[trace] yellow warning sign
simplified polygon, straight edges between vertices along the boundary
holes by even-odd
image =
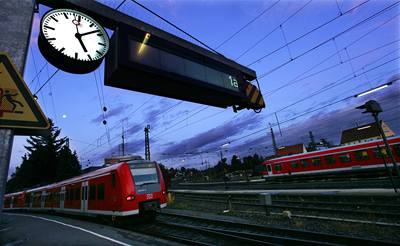
[[[45,130],[49,128],[49,122],[34,99],[29,89],[11,61],[8,55],[4,53],[0,53],[0,128],[9,128],[14,129],[14,135],[39,135],[43,133],[42,130]]]

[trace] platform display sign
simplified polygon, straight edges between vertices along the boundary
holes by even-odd
[[[236,66],[228,65],[234,61],[224,62],[180,46],[170,40],[165,39],[144,31],[123,25],[120,25],[111,38],[110,49],[106,57],[105,70],[105,85],[188,101],[213,106],[225,108],[233,106],[235,111],[245,108],[259,110],[265,107],[262,96],[258,89],[248,82],[256,78],[255,72],[247,68],[240,70]],[[220,59],[227,60],[225,57]],[[245,70],[251,72],[243,72]]]
[[[50,126],[48,120],[43,113],[21,76],[17,71],[10,58],[6,53],[0,53],[0,128],[14,129],[14,135],[41,135],[47,132]]]

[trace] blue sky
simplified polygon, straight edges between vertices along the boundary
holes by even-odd
[[[360,98],[351,98],[338,103],[334,102],[385,83],[399,74],[399,4],[340,35],[345,30],[393,4],[396,1],[337,0],[292,1],[190,0],[171,0],[157,1],[139,1],[215,49],[234,33],[265,10],[271,8],[217,50],[225,56],[256,70],[267,107],[259,114],[245,110],[235,114],[230,108],[222,109],[109,87],[103,85],[103,65],[93,73],[78,75],[61,72],[57,73],[39,94],[39,103],[47,116],[53,119],[62,130],[62,135],[70,137],[72,149],[76,150],[83,166],[100,164],[105,156],[118,154],[123,125],[126,132],[126,151],[131,154],[144,155],[144,127],[150,123],[151,151],[153,160],[160,160],[169,166],[190,166],[201,167],[202,160],[215,161],[219,155],[219,146],[228,142],[232,143],[223,150],[224,156],[235,154],[242,156],[255,153],[265,155],[271,152],[268,124],[276,124],[276,115],[281,123],[282,137],[276,125],[274,128],[279,146],[308,141],[308,130],[313,131],[317,139],[324,137],[337,144],[342,130],[356,125],[371,122],[371,117],[353,109],[371,98],[380,101],[385,112],[381,115],[396,132],[400,131],[399,106],[400,88],[398,83],[372,95]],[[33,93],[57,69],[47,64],[37,47],[37,38],[40,18],[49,9],[41,5],[39,13],[35,14],[27,62],[24,77]],[[118,10],[190,41],[194,41],[128,0]],[[24,153],[25,137],[15,137],[10,172],[19,164]],[[330,23],[302,38],[297,38],[341,14],[346,13]],[[108,131],[102,123],[103,118],[101,108],[105,105],[108,109],[106,116]],[[98,1],[114,8],[122,1]],[[285,19],[297,11],[296,15],[280,26]],[[362,4],[350,13],[345,11]],[[291,44],[285,47],[285,40]],[[250,47],[254,48],[242,55]],[[42,67],[42,72],[34,79]]]

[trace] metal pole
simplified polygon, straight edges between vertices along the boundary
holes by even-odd
[[[6,184],[8,173],[9,168],[13,142],[14,137],[13,130],[11,129],[0,129],[0,209],[1,207],[0,212],[1,213],[3,206],[3,199],[5,192]],[[5,177],[3,180],[1,178]]]
[[[386,149],[387,152],[393,164],[395,171],[396,175],[400,178],[400,172],[394,157],[389,145],[386,137],[384,132],[383,131],[381,124],[378,118],[378,114],[376,113],[374,113],[372,114],[374,118],[381,136],[385,145]]]
[[[9,54],[20,73],[23,74],[30,38],[35,5],[35,0],[22,0],[16,1],[0,0],[0,16],[4,17],[0,22],[0,30],[2,30],[2,35],[0,35],[0,51],[5,52]],[[4,193],[8,174],[13,141],[13,130],[7,129],[0,129],[0,214],[2,210]]]
[[[387,163],[385,158],[382,154],[381,156],[385,166],[385,168],[388,173],[391,183],[395,193],[399,193],[398,192],[395,185],[394,181],[393,180],[391,167],[390,169],[387,165]],[[377,145],[377,149],[380,153],[380,147],[378,143]]]

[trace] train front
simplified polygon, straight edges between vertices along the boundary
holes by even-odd
[[[125,187],[126,196],[126,200],[123,207],[132,209],[132,206],[139,210],[140,214],[150,213],[154,212],[159,209],[166,207],[167,203],[167,197],[165,185],[163,177],[160,169],[158,165],[154,162],[143,160],[134,160],[125,162],[129,165],[130,172],[133,182],[133,186],[129,187]]]

